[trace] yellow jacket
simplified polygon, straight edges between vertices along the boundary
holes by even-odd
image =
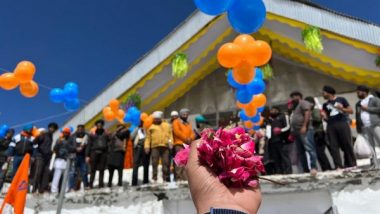
[[[170,146],[169,145],[169,141],[173,143],[173,139],[171,127],[167,122],[163,122],[159,125],[157,125],[153,124],[148,130],[146,134],[146,137],[144,145],[145,148],[166,147]]]
[[[193,131],[192,127],[190,123],[183,123],[181,119],[175,119],[172,124],[174,139],[174,145],[182,145],[185,143],[186,139],[190,138],[193,141],[195,139],[195,135]]]

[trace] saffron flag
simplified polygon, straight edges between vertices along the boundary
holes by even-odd
[[[28,189],[28,177],[30,161],[30,154],[26,154],[24,158],[15,175],[13,179],[9,189],[1,207],[0,212],[1,213],[2,213],[5,206],[5,204],[9,204],[13,206],[14,213],[17,214],[23,214],[26,201],[26,197]]]

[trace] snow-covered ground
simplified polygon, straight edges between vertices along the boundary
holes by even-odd
[[[371,214],[380,213],[380,205],[379,201],[380,197],[380,190],[374,190],[367,188],[363,190],[355,190],[351,192],[347,191],[344,191],[333,193],[333,202],[337,209],[339,214]]]

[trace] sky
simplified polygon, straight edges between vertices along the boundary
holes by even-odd
[[[126,0],[62,0],[58,1],[44,0],[1,0],[0,5],[0,68],[12,71],[18,62],[24,60],[30,60],[36,65],[37,71],[34,80],[40,84],[51,88],[62,87],[67,82],[74,81],[79,85],[80,91],[79,97],[83,100],[82,105],[91,100],[102,90],[142,56],[151,49],[194,11],[195,7],[192,0],[140,0],[136,1]],[[45,126],[50,121],[55,121],[61,124],[73,114],[66,112],[62,104],[55,104],[49,101],[49,90],[40,86],[40,92],[36,97],[29,99],[22,97],[18,89],[10,91],[0,90],[0,124],[22,127],[22,125],[31,121],[62,115],[56,118],[33,123],[40,127]],[[351,15],[361,17],[380,25],[380,16],[373,5],[380,5],[373,0],[359,1],[355,0],[313,0],[314,2]]]

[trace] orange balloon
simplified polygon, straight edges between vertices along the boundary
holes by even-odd
[[[247,84],[251,82],[254,79],[255,75],[255,70],[252,66],[245,62],[240,63],[238,66],[233,68],[232,73],[232,75],[235,81],[240,84]]]
[[[219,62],[223,67],[230,68],[237,66],[241,61],[243,53],[241,48],[237,45],[233,43],[226,43],[220,47],[217,54],[217,58]]]
[[[111,109],[113,111],[117,113],[119,109],[120,103],[117,99],[112,99],[111,101],[110,99],[109,106]]]
[[[35,74],[36,69],[33,63],[29,61],[21,61],[16,67],[14,73],[16,77],[20,82],[21,83],[26,83],[32,80]]]
[[[124,117],[125,117],[125,113],[124,110],[120,109],[119,109],[117,113],[117,117],[118,119],[123,121]]]
[[[254,127],[254,123],[251,121],[249,120],[244,122],[244,126],[249,129],[253,128]]]
[[[253,43],[249,44],[245,47],[243,55],[244,58],[250,65],[255,67],[265,65],[271,59],[272,55],[272,50],[268,43],[264,41],[258,40]]]
[[[21,83],[19,88],[21,93],[24,97],[31,98],[37,95],[39,91],[39,87],[37,83],[32,80],[26,83]]]
[[[153,117],[152,116],[148,116],[144,121],[143,126],[145,129],[149,129],[149,128],[153,123]]]
[[[245,109],[246,108],[248,104],[243,104],[238,101],[236,103],[237,107],[241,109]]]
[[[265,105],[267,101],[266,96],[263,94],[257,94],[259,95],[255,95],[253,99],[253,104],[258,107],[260,108],[261,107],[265,106]]]
[[[260,120],[258,124],[260,125],[258,126],[262,126],[264,123],[264,118],[260,116]]]
[[[257,108],[253,106],[253,107],[251,106],[249,106],[245,108],[245,112],[248,117],[254,117],[257,113]]]
[[[40,132],[37,127],[34,127],[32,131],[32,136],[35,137],[39,136],[40,134]]]
[[[19,82],[18,80],[13,73],[5,73],[1,75],[0,85],[3,89],[7,90],[11,90],[16,88],[19,84]]]
[[[143,112],[140,117],[140,120],[145,121],[146,119],[147,117],[148,119],[149,115],[147,113]]]
[[[103,116],[106,121],[112,121],[116,118],[116,114],[112,111],[110,107],[105,107],[103,110]]]
[[[246,45],[251,44],[255,42],[255,39],[251,36],[247,34],[242,34],[238,36],[234,39],[233,43],[239,45],[243,50],[244,51]]]

